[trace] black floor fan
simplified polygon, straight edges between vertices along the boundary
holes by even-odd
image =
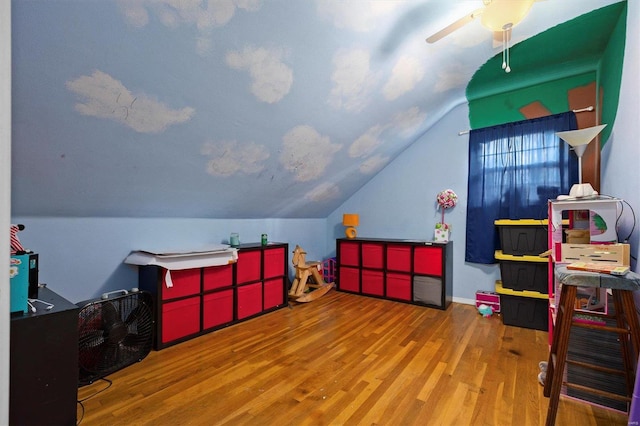
[[[145,358],[151,350],[153,337],[153,321],[152,302],[150,293],[134,289],[130,292],[125,290],[102,294],[102,298],[79,303],[80,310],[78,327],[79,339],[79,386],[87,385],[95,381]]]

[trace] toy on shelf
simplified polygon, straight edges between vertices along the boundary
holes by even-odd
[[[333,282],[335,281],[336,271],[336,262],[337,264],[336,258],[330,258],[323,261],[322,266],[322,274],[326,281]]]
[[[11,255],[18,255],[27,253],[27,252],[22,245],[17,235],[18,232],[24,230],[25,226],[21,224],[10,224],[10,247]]]
[[[290,298],[298,302],[309,302],[317,299],[325,294],[336,285],[334,282],[326,283],[320,272],[319,267],[322,267],[322,262],[316,261],[306,262],[306,252],[300,246],[296,245],[293,254],[292,262],[296,269],[294,281],[288,294]],[[312,277],[313,283],[309,282]],[[315,288],[315,290],[310,289]]]

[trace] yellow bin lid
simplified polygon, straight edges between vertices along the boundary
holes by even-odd
[[[506,288],[502,287],[502,280],[496,280],[495,285],[496,292],[499,294],[510,295],[514,296],[534,298],[541,299],[549,299],[549,296],[546,294],[528,290],[519,291]]]

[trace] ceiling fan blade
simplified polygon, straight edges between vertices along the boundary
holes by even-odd
[[[469,23],[482,14],[483,9],[478,9],[471,13],[461,18],[432,35],[426,39],[426,43],[434,43]]]

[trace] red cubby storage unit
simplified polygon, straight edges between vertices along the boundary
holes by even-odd
[[[360,267],[360,251],[361,245],[357,243],[353,242],[344,242],[341,246],[341,251],[338,255],[338,264],[346,266],[353,266]]]
[[[339,289],[344,291],[355,292],[360,292],[360,269],[351,267],[342,266],[338,268],[339,284]]]
[[[388,244],[386,248],[387,258],[386,270],[393,271],[404,272],[409,273],[411,270],[411,247],[406,245],[392,244]]]
[[[206,294],[203,297],[203,328],[206,330],[225,324],[231,323],[233,320],[233,315],[234,311],[233,306],[233,289],[228,289]]]
[[[430,246],[431,247],[414,247],[414,267],[413,271],[417,274],[440,276],[442,275],[443,267],[443,253],[442,248]]]
[[[384,296],[384,273],[380,270],[362,270],[362,293],[365,294],[379,296]]]
[[[260,243],[242,244],[238,250],[238,261],[228,265],[169,271],[159,266],[139,266],[139,288],[150,292],[154,300],[154,349],[158,350],[238,322],[287,306],[288,274],[288,243],[270,243],[263,247]]]
[[[262,309],[262,283],[256,283],[252,284],[244,285],[238,287],[237,292],[237,315],[238,319],[244,319],[258,314]]]
[[[229,265],[204,268],[202,272],[203,276],[203,287],[204,291],[213,290],[231,286],[233,283],[233,265]]]
[[[390,272],[386,274],[387,280],[387,290],[386,294],[387,298],[397,299],[404,301],[411,301],[411,275],[407,274],[402,274]]]
[[[169,274],[164,273],[163,277],[162,296],[163,300],[168,300],[193,295],[200,293],[200,271],[197,269],[189,269],[187,270],[177,270],[173,271]]]
[[[337,263],[337,290],[373,297],[378,297],[441,309],[446,309],[452,301],[452,242],[438,242],[409,240],[364,238],[348,239],[337,239],[336,253]]]
[[[238,261],[236,264],[236,283],[243,283],[260,280],[261,276],[262,253],[258,250],[252,250],[244,251],[240,250],[238,254]]]
[[[382,269],[384,261],[383,259],[384,255],[384,245],[377,243],[362,243],[362,266],[365,268],[369,268]]]
[[[285,272],[285,268],[287,261],[287,253],[283,249],[277,248],[272,249],[263,250],[264,262],[263,260],[264,270],[263,278],[268,279],[266,278],[281,277],[286,274]]]
[[[264,281],[264,304],[263,308],[266,310],[279,306],[283,305],[285,300],[285,296],[283,290],[285,287],[285,281],[283,277],[269,279]]]
[[[162,304],[162,316],[163,320],[162,331],[162,344],[177,340],[187,336],[194,335],[200,332],[200,295]]]

